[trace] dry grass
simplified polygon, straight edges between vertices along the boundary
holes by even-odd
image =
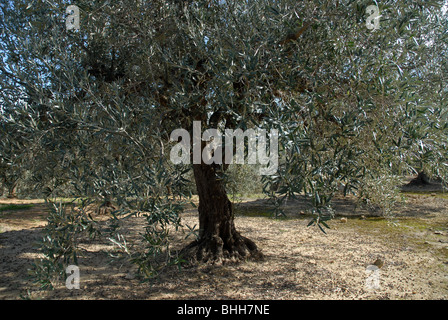
[[[301,202],[288,202],[289,219],[272,219],[265,213],[270,211],[261,200],[247,200],[240,205],[235,222],[239,231],[256,242],[267,258],[261,262],[248,262],[217,267],[205,266],[179,270],[175,267],[165,269],[157,279],[143,283],[135,273],[135,266],[128,263],[111,260],[107,253],[115,250],[113,244],[104,239],[95,241],[86,241],[82,245],[87,254],[79,261],[81,276],[81,290],[68,290],[62,285],[50,292],[38,292],[27,277],[27,270],[38,255],[33,243],[40,238],[46,215],[44,204],[36,203],[32,208],[7,212],[0,219],[0,299],[19,299],[21,295],[39,299],[448,299],[448,199],[430,194],[411,194],[393,221],[375,217],[359,218],[360,214],[367,215],[347,200],[338,199],[338,213],[349,218],[343,224],[339,217],[331,221],[327,236],[314,227],[306,228],[309,218],[300,214],[303,209]],[[366,287],[366,267],[379,257],[386,263],[380,270],[380,289],[371,290]],[[140,246],[139,232],[143,230],[144,217],[131,218],[124,226],[128,243]],[[197,214],[193,208],[183,213],[182,222],[191,226],[197,224]],[[192,239],[184,240],[186,233],[180,231],[172,234],[178,249]],[[103,218],[101,223],[107,223],[107,219]]]

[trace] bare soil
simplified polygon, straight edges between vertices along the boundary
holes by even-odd
[[[266,201],[258,199],[246,199],[238,205],[235,223],[238,230],[245,236],[255,241],[266,258],[262,261],[249,261],[237,264],[214,266],[202,265],[187,269],[167,268],[154,280],[143,282],[136,273],[136,267],[130,263],[114,261],[107,254],[117,249],[106,238],[82,243],[85,254],[79,261],[81,289],[69,290],[62,284],[52,291],[39,291],[28,276],[28,271],[34,259],[40,257],[35,244],[42,236],[42,229],[46,223],[47,210],[42,201],[1,199],[0,204],[13,204],[33,203],[33,208],[0,212],[0,299],[195,299],[405,299],[419,300],[448,298],[448,195],[437,190],[420,190],[409,190],[404,194],[406,202],[397,208],[397,216],[392,219],[386,219],[359,208],[351,199],[341,198],[336,201],[336,218],[329,222],[330,227],[325,234],[315,227],[306,227],[310,219],[301,201],[289,201],[286,205],[287,219],[272,219],[265,213],[270,210]],[[129,244],[140,245],[139,232],[143,231],[145,221],[144,217],[133,217],[124,225],[126,238]],[[378,272],[380,286],[372,290],[366,284],[372,273],[365,269],[379,257],[385,263]],[[192,226],[198,223],[197,210],[189,209],[182,214],[182,223]],[[193,239],[185,239],[187,231],[183,229],[172,235],[179,249]],[[101,216],[100,223],[107,223],[107,217]]]

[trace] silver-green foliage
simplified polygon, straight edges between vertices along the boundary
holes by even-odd
[[[49,203],[50,212],[47,218],[47,225],[43,231],[44,236],[39,243],[40,253],[41,257],[34,262],[30,271],[30,275],[34,281],[42,289],[47,290],[54,289],[56,285],[66,278],[66,268],[70,265],[79,265],[78,258],[83,255],[83,251],[79,245],[83,237],[96,238],[100,233],[97,223],[85,209],[88,203],[86,200],[82,200],[80,205],[76,207],[71,206],[67,208],[67,204],[52,202]]]
[[[237,129],[260,127],[279,130],[281,166],[276,176],[263,178],[263,183],[279,185],[277,199],[299,193],[308,194],[316,217],[313,221],[322,226],[331,215],[331,199],[341,184],[345,192],[358,194],[370,190],[367,185],[395,175],[423,170],[446,182],[448,178],[447,69],[447,17],[442,8],[444,1],[379,1],[380,29],[373,31],[366,27],[368,1],[293,0],[169,1],[110,0],[106,1],[79,0],[75,3],[80,9],[80,30],[65,30],[67,0],[31,1],[14,0],[1,5],[0,52],[4,55],[0,70],[1,128],[14,127],[12,132],[0,146],[0,155],[15,167],[25,163],[37,182],[59,185],[70,183],[78,195],[116,200],[119,205],[134,211],[152,199],[163,199],[168,187],[180,195],[187,185],[184,168],[178,168],[168,161],[169,135],[173,129],[190,128],[193,120],[200,120],[204,126]],[[28,158],[8,147],[11,142],[28,151]],[[148,232],[157,237],[157,231],[149,222]],[[160,244],[148,235],[147,242]]]

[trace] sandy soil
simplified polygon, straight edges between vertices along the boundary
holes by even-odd
[[[331,228],[325,235],[315,227],[306,227],[309,220],[299,202],[287,202],[289,219],[274,219],[256,213],[267,207],[263,200],[247,200],[239,205],[235,222],[241,233],[255,241],[265,254],[265,261],[213,267],[202,266],[186,269],[168,268],[155,280],[143,283],[136,274],[136,267],[130,264],[111,260],[107,253],[114,250],[113,244],[105,239],[84,242],[85,255],[79,260],[81,290],[69,290],[61,284],[53,291],[47,292],[39,291],[28,277],[28,270],[38,255],[35,244],[42,236],[42,228],[45,224],[46,208],[44,204],[31,200],[0,200],[0,203],[36,203],[31,209],[0,212],[0,299],[18,299],[22,298],[43,299],[382,299],[448,299],[448,194],[438,193],[412,194],[406,195],[406,203],[399,208],[398,216],[392,220],[370,216],[345,198],[337,201],[338,217],[329,223]],[[138,233],[143,230],[144,217],[134,217],[124,225],[128,243],[139,245]],[[366,285],[373,274],[365,269],[380,257],[385,265],[377,271],[380,287],[370,290]],[[197,213],[192,209],[182,213],[182,222],[191,226],[197,224]],[[179,248],[192,239],[184,240],[186,234],[180,231],[172,236],[178,239]]]

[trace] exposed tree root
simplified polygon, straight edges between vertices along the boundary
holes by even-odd
[[[259,260],[263,257],[254,242],[240,235],[235,229],[233,206],[229,199],[225,190],[225,186],[218,172],[220,169],[216,166],[201,164],[196,164],[193,168],[199,199],[198,214],[199,212],[199,239],[191,243],[181,251],[182,258],[191,264],[204,263],[218,265],[228,263],[234,263],[246,260],[254,259]]]
[[[224,241],[220,236],[211,236],[198,240],[192,242],[181,251],[180,256],[186,261],[186,265],[193,265],[203,263],[217,265],[232,263],[236,263],[247,260],[254,260],[256,261],[263,260],[263,255],[253,241],[236,233],[230,241]]]

